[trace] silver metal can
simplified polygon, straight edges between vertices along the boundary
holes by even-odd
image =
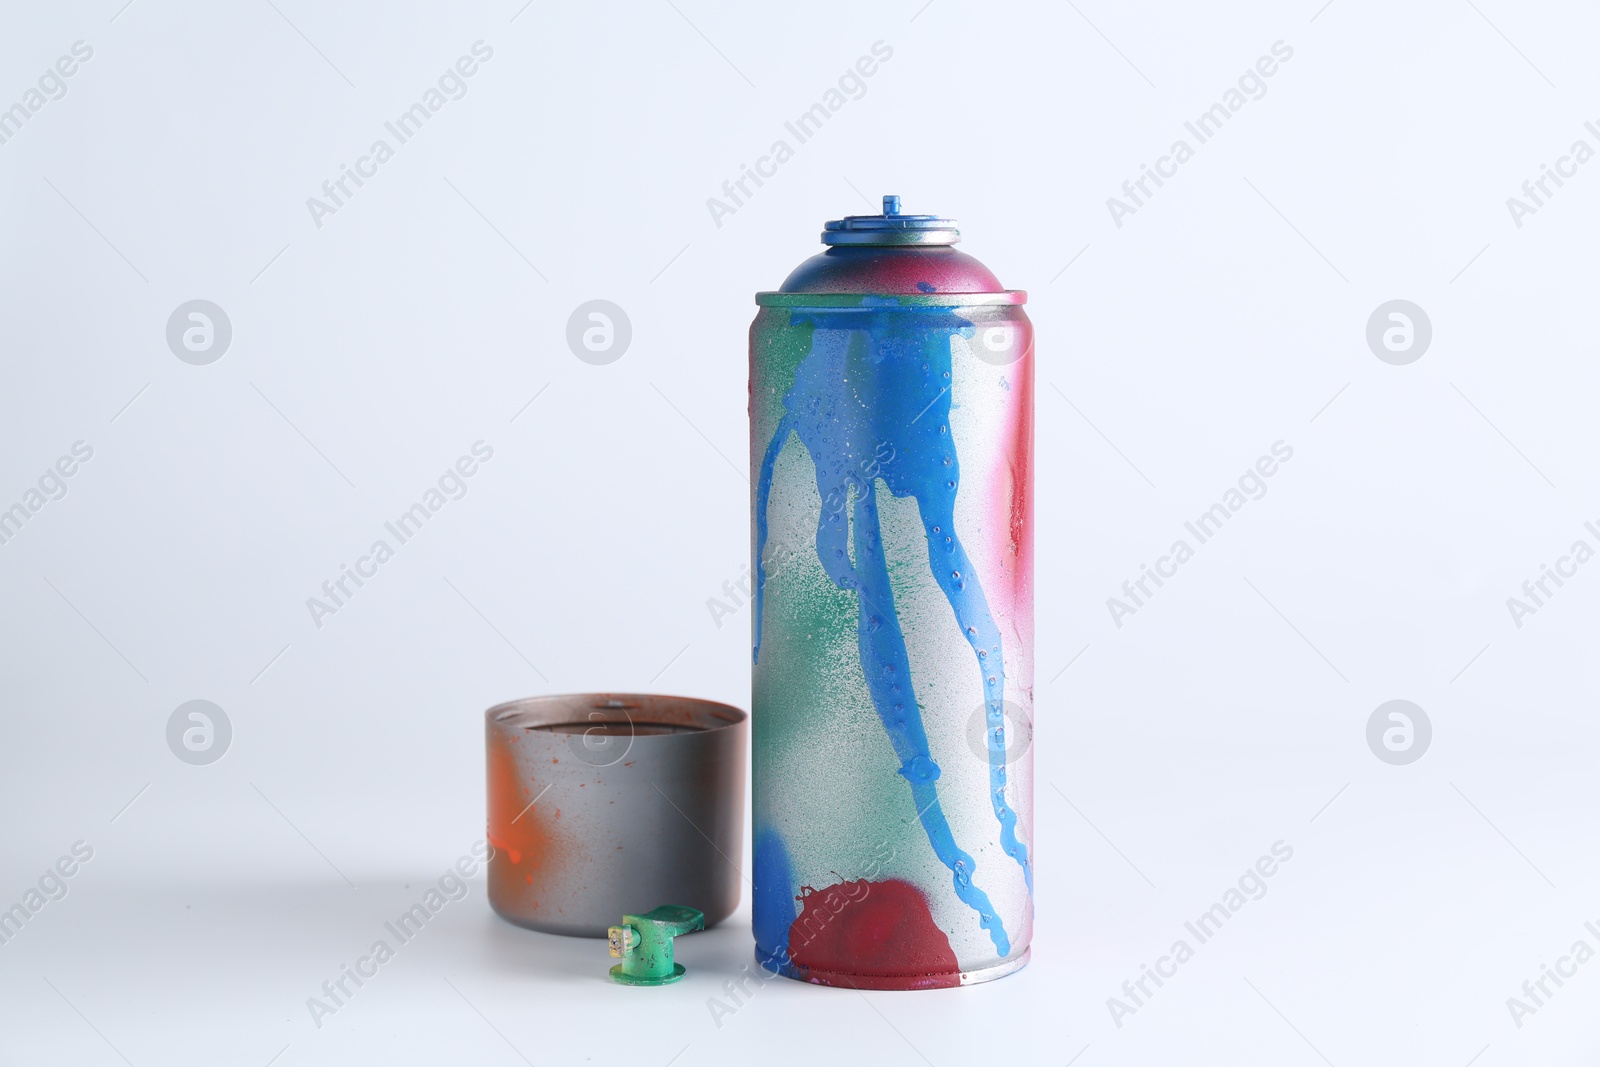
[[[632,694],[581,694],[535,697],[498,705],[486,711],[489,864],[488,898],[495,911],[512,923],[549,933],[603,938],[621,916],[666,904],[684,905],[704,913],[707,927],[729,916],[739,901],[747,713],[725,704],[680,697]]]

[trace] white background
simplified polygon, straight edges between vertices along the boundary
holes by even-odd
[[[79,439],[95,454],[0,552],[1,906],[11,906],[79,839],[95,854],[0,953],[0,1060],[7,1064],[698,1063],[794,1062],[1144,1064],[1592,1064],[1600,963],[1589,963],[1517,1027],[1505,1002],[1600,922],[1594,662],[1600,563],[1590,563],[1517,628],[1505,602],[1600,520],[1592,320],[1600,164],[1589,164],[1518,228],[1505,203],[1600,118],[1594,15],[1580,5],[1456,0],[1202,5],[823,3],[756,9],[707,1],[349,4],[105,2],[6,5],[0,29],[0,106],[10,106],[79,39],[95,54],[0,151],[0,507],[10,507]],[[748,560],[744,351],[752,298],[813,252],[822,220],[872,209],[882,193],[960,220],[967,249],[1029,298],[1038,331],[1036,936],[1031,966],[987,987],[877,995],[771,982],[718,1026],[707,1003],[751,958],[747,911],[680,946],[688,980],[655,992],[611,986],[601,944],[522,932],[488,913],[481,878],[319,1029],[305,1004],[483,833],[483,708],[528,693],[644,688],[748,704],[748,611],[715,625],[705,605]],[[455,500],[320,629],[305,604],[479,439],[495,453]],[[1280,439],[1294,458],[1134,616],[1113,624],[1106,602]],[[336,214],[315,225],[305,204],[481,38],[494,58]],[[1105,203],[1281,39],[1294,56],[1142,209],[1115,226]],[[715,226],[705,204],[881,39],[894,57],[736,213]],[[1136,1013],[1115,1020],[1107,1004],[1280,839],[1294,858]],[[166,747],[167,717],[187,699],[216,701],[234,727],[225,759],[190,767]],[[581,363],[564,342],[567,316],[595,297],[626,308],[634,341],[610,366]],[[1367,748],[1368,716],[1397,697],[1426,709],[1434,739],[1421,761],[1392,767]],[[225,309],[234,340],[217,363],[187,365],[165,343],[168,315],[196,297]],[[1433,344],[1409,366],[1380,362],[1364,339],[1373,309],[1401,297],[1427,311]]]

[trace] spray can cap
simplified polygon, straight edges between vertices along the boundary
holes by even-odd
[[[852,216],[826,222],[821,237],[822,243],[832,246],[952,245],[961,239],[955,220],[932,215],[907,215],[901,213],[901,198],[897,195],[885,195],[881,214]]]
[[[610,968],[611,978],[623,984],[654,986],[675,982],[686,973],[685,966],[674,961],[673,938],[705,928],[704,915],[699,910],[679,905],[663,905],[641,915],[624,915],[622,924],[608,928],[609,955],[624,961]]]

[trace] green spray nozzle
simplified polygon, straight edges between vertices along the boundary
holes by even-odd
[[[696,909],[677,905],[662,905],[642,915],[624,915],[622,924],[608,927],[609,955],[624,961],[610,968],[611,978],[625,984],[652,986],[674,982],[686,974],[686,967],[674,962],[673,938],[705,928],[704,914]]]

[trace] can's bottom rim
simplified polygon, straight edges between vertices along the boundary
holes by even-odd
[[[862,990],[906,990],[948,988],[983,983],[1009,975],[1025,967],[1031,957],[1031,947],[1025,948],[1019,955],[986,967],[969,970],[897,975],[859,974],[802,967],[789,962],[779,963],[756,947],[755,955],[758,965],[771,974],[814,984]]]
[[[505,900],[494,888],[491,880],[488,893],[490,906],[495,915],[507,923],[538,933],[572,938],[606,940],[609,926],[618,920],[608,918],[594,918],[554,921],[540,917],[531,917],[525,910],[517,908],[514,901]],[[731,902],[721,902],[716,910],[705,912],[705,929],[710,930],[727,919],[737,907],[737,897]]]

